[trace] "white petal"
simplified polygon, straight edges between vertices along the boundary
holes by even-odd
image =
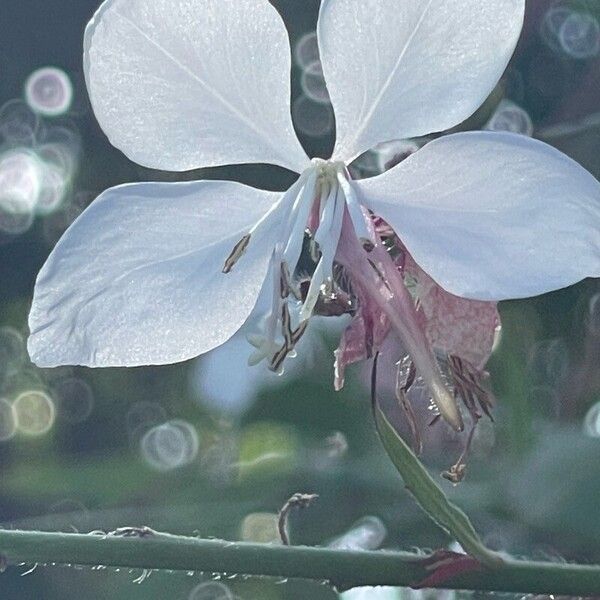
[[[176,171],[223,164],[261,162],[274,163],[300,172],[309,162],[295,135],[290,116],[290,48],[285,26],[275,9],[265,0],[106,0],[86,29],[84,45],[84,61],[87,85],[96,117],[112,143],[137,163],[148,167]]]
[[[391,170],[375,178],[358,182],[365,204],[392,225],[418,264],[446,290],[456,295],[479,300],[498,300],[533,296],[570,285],[586,277],[600,277],[600,183],[578,164],[551,146],[524,136],[507,133],[470,132],[443,137],[430,143]]]
[[[525,0],[359,0],[323,0],[319,17],[318,34],[323,68],[336,118],[337,138],[334,159],[348,161],[379,143],[393,139],[408,138],[448,129],[468,118],[484,101],[497,83],[513,52],[523,23]]]
[[[265,214],[279,195],[230,182],[206,181],[185,183],[149,183],[120,186],[106,191],[76,220],[55,248],[38,276],[30,318],[29,353],[38,366],[77,364],[91,366],[129,366],[178,362],[203,353],[223,343],[241,327],[253,308],[266,274],[276,235],[279,231],[279,211],[274,211],[255,233],[246,252],[228,275],[221,273],[223,264],[233,247],[255,222]]]

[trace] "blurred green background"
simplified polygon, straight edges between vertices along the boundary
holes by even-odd
[[[35,276],[62,231],[98,193],[110,186],[131,181],[212,178],[235,179],[272,190],[283,189],[293,180],[289,172],[258,166],[212,169],[175,176],[138,167],[109,145],[94,119],[86,95],[81,64],[83,28],[99,4],[98,0],[2,0],[0,8],[0,159],[16,151],[41,155],[57,180],[47,207],[19,222],[0,211],[0,519],[1,527],[85,532],[137,524],[181,534],[273,541],[275,513],[293,492],[319,493],[315,505],[291,517],[292,543],[409,549],[439,547],[450,543],[414,505],[378,442],[370,415],[365,372],[357,367],[341,393],[332,392],[333,329],[325,325],[307,340],[297,367],[276,381],[244,369],[244,348],[236,341],[205,359],[167,367],[94,370],[80,368],[36,369],[25,355],[26,322]],[[502,336],[489,364],[497,404],[494,423],[480,427],[465,482],[456,487],[438,477],[443,488],[468,512],[490,546],[513,554],[558,561],[600,562],[600,282],[590,280],[536,299],[501,304]],[[600,177],[600,3],[595,0],[566,2],[530,0],[522,40],[497,92],[467,127],[517,130],[554,144]],[[212,583],[209,573],[154,574],[139,583],[140,571],[39,566],[11,566],[0,578],[0,599],[100,599],[265,600],[337,598],[327,586],[305,582],[227,579]],[[319,80],[310,33],[315,27],[319,1],[277,0],[296,48],[293,75],[294,114],[299,135],[310,155],[327,156],[332,146],[334,127],[330,107],[318,99]],[[424,460],[437,476],[459,455],[462,442],[439,425],[427,432]],[[51,89],[32,99],[32,74],[46,66],[57,67],[68,77],[64,107],[53,112],[44,103],[52,100]],[[380,157],[371,153],[356,169],[368,175]],[[407,592],[389,592],[386,598],[413,597]]]

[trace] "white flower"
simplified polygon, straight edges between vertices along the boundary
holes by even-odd
[[[234,182],[146,183],[120,186],[106,191],[82,214],[57,245],[38,277],[30,319],[29,352],[38,365],[126,366],[170,363],[194,357],[224,343],[244,324],[265,284],[272,290],[272,302],[254,359],[267,358],[274,369],[291,349],[320,299],[334,293],[334,259],[344,241],[349,256],[350,234],[362,241],[360,263],[366,265],[371,244],[381,247],[364,217],[367,208],[389,222],[421,268],[448,292],[470,299],[495,300],[536,295],[600,273],[600,185],[589,173],[555,149],[522,136],[488,132],[459,133],[433,141],[388,172],[367,181],[348,181],[346,165],[361,153],[381,142],[446,130],[468,118],[491,93],[514,50],[523,22],[525,0],[411,0],[323,0],[319,16],[318,39],[325,78],[336,118],[337,139],[331,160],[309,160],[296,138],[290,116],[290,48],[284,24],[267,0],[106,0],[85,31],[85,75],[95,114],[111,142],[139,165],[174,171],[234,163],[273,163],[301,173],[298,180],[286,194],[261,191]],[[450,402],[431,352],[399,288],[390,286],[375,299],[397,329],[439,405]],[[307,223],[321,256],[298,316],[288,312],[286,269],[293,281]],[[369,278],[364,272],[359,282],[369,292]],[[450,407],[446,416],[457,425]]]

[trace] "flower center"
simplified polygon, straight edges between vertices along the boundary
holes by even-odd
[[[248,360],[251,365],[266,360],[271,371],[281,374],[285,358],[295,355],[295,347],[307,329],[310,317],[315,313],[337,315],[347,312],[355,313],[355,300],[349,290],[340,289],[340,278],[334,277],[334,271],[341,270],[350,280],[357,297],[366,338],[372,337],[374,324],[384,315],[388,325],[396,331],[413,361],[416,369],[426,382],[436,406],[457,431],[463,427],[459,409],[444,381],[432,349],[427,339],[413,299],[407,288],[402,274],[373,228],[373,217],[359,203],[344,163],[313,159],[310,166],[268,212],[234,247],[223,268],[225,274],[230,271],[249,245],[255,232],[261,227],[272,226],[272,220],[266,220],[277,210],[279,217],[279,234],[274,245],[264,291],[270,291],[270,305],[263,316],[260,331],[247,339],[256,348]],[[306,237],[315,267],[309,278],[302,282],[298,268]],[[367,355],[372,355],[372,340],[366,339]]]
[[[271,370],[280,373],[286,357],[293,355],[296,345],[306,330],[310,317],[327,302],[337,307],[329,314],[340,314],[351,310],[351,299],[345,294],[341,303],[334,276],[334,263],[346,210],[352,219],[358,236],[366,249],[372,248],[373,244],[365,224],[364,216],[350,185],[348,173],[344,163],[313,159],[311,164],[271,210],[282,210],[284,215],[278,239],[274,246],[267,285],[271,285],[271,307],[264,316],[260,333],[249,337],[249,341],[256,349],[248,361],[253,365],[267,358]],[[225,274],[231,270],[250,244],[254,232],[265,224],[266,215],[234,247],[223,268]],[[300,281],[298,266],[306,237],[309,242],[310,253],[316,265],[309,280]]]

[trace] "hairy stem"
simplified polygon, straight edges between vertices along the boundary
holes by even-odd
[[[159,569],[254,575],[321,580],[327,580],[340,589],[371,585],[411,586],[426,578],[430,573],[424,565],[423,555],[399,552],[348,551],[314,547],[281,546],[198,539],[155,532],[129,537],[2,530],[0,534],[0,552],[10,563],[98,565],[147,569]],[[507,560],[496,569],[463,573],[443,583],[445,588],[540,594],[558,594],[578,596],[591,596],[600,594],[600,567]]]

